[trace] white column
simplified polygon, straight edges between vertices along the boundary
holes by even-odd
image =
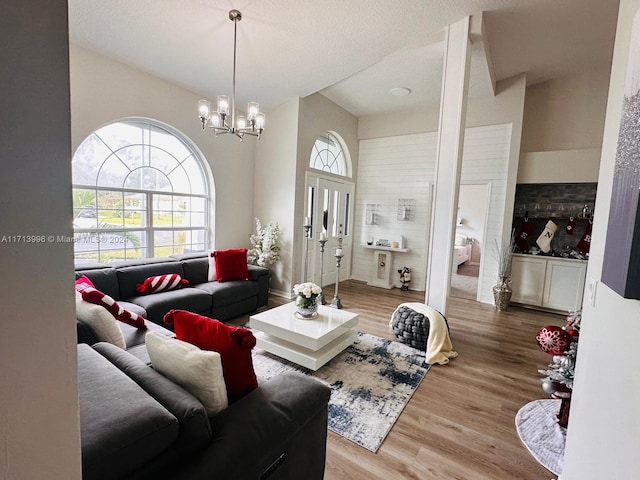
[[[470,47],[469,34],[470,16],[447,27],[440,109],[439,127],[437,147],[434,196],[431,226],[425,302],[442,313],[446,312],[448,294],[452,264],[452,258],[463,146],[470,61]]]

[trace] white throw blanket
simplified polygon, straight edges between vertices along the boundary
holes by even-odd
[[[426,362],[429,364],[444,364],[448,363],[450,358],[454,358],[458,356],[457,352],[453,351],[451,342],[446,322],[443,316],[436,310],[423,303],[402,303],[396,309],[392,315],[391,326],[396,312],[402,307],[407,307],[423,315],[429,319],[429,333],[426,344]]]

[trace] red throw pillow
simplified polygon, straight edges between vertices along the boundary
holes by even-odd
[[[122,308],[113,298],[92,287],[88,287],[81,292],[83,300],[90,303],[103,306],[118,320],[140,329],[146,329],[147,327],[143,317],[135,313]]]
[[[247,262],[247,248],[238,248],[236,249],[216,250],[213,254],[215,259],[216,277],[217,281],[221,282],[233,280],[244,280],[249,278]]]
[[[143,294],[154,293],[172,290],[188,284],[188,280],[184,279],[178,274],[166,274],[147,278],[142,284],[137,284],[136,289],[137,292]]]
[[[88,288],[95,288],[94,284],[92,282],[89,278],[84,275],[81,275],[75,282],[75,289],[79,292],[81,292]]]
[[[215,351],[220,353],[227,392],[230,404],[258,387],[257,379],[253,368],[251,351],[257,342],[250,329],[229,326],[217,320],[190,312],[182,310],[170,310],[163,319],[166,324],[174,326],[174,330],[178,339],[195,345],[204,350]]]

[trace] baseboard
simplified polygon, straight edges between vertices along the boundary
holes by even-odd
[[[280,291],[281,290],[269,289],[269,294],[280,297],[285,298],[290,300],[294,298],[292,292]]]

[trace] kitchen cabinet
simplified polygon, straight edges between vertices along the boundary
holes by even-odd
[[[583,260],[518,254],[514,254],[512,260],[512,284],[513,292],[511,302],[553,310],[566,311],[575,310],[581,308],[586,273],[587,261]]]

